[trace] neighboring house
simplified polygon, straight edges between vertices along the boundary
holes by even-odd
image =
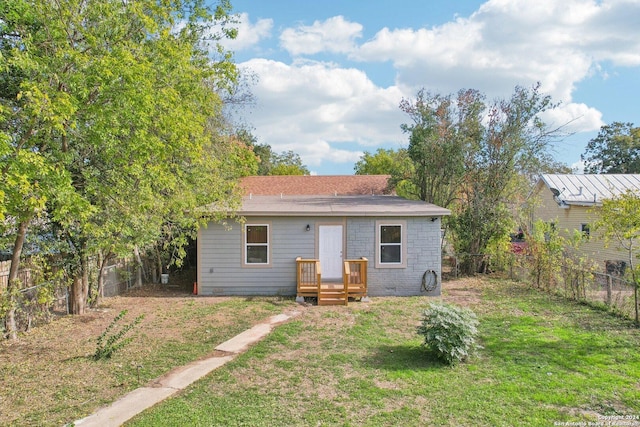
[[[614,265],[620,261],[624,261],[625,255],[615,247],[614,242],[606,249],[604,242],[592,228],[592,224],[598,217],[598,209],[602,204],[602,200],[611,198],[629,190],[640,192],[640,174],[586,174],[582,175],[544,174],[539,179],[533,191],[533,196],[530,200],[535,200],[532,213],[532,224],[538,220],[553,224],[560,234],[567,237],[573,234],[577,230],[583,234],[584,241],[580,247],[584,254],[596,263],[601,271],[607,270],[607,264]]]
[[[367,257],[368,296],[440,295],[441,243],[441,217],[450,214],[449,210],[420,201],[413,201],[386,194],[388,176],[353,175],[349,176],[281,176],[247,177],[241,184],[245,192],[242,206],[237,213],[245,219],[244,224],[231,219],[225,223],[210,223],[208,227],[201,230],[198,237],[198,291],[204,295],[296,295],[296,258],[320,260],[323,281],[341,281],[343,260]],[[437,287],[429,292],[423,291],[423,277],[432,280],[437,278]]]

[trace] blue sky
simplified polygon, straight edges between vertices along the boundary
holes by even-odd
[[[602,125],[617,121],[632,122],[639,126],[640,73],[640,0],[591,1],[581,0],[492,0],[488,1],[418,0],[327,0],[323,1],[291,0],[231,0],[239,19],[237,39],[226,43],[226,47],[235,52],[235,60],[246,74],[254,77],[251,91],[255,96],[255,104],[242,110],[242,119],[251,127],[259,143],[267,143],[277,152],[294,150],[313,173],[322,175],[353,174],[355,162],[366,152],[374,153],[378,148],[399,148],[408,146],[408,136],[400,131],[400,125],[409,119],[397,108],[402,98],[412,99],[420,88],[436,93],[449,94],[464,88],[479,89],[490,99],[511,96],[516,85],[531,86],[537,82],[561,106],[542,117],[547,123],[557,125],[572,122],[567,128],[573,135],[553,146],[556,159],[569,165],[576,165],[588,141],[595,136]]]

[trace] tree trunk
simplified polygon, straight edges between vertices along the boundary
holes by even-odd
[[[88,266],[86,260],[82,259],[79,270],[77,271],[72,283],[70,291],[70,314],[81,315],[85,313],[88,294]]]
[[[136,285],[137,287],[141,287],[143,283],[143,275],[144,277],[144,281],[147,281],[146,272],[145,274],[144,268],[138,247],[136,245],[134,248],[134,253],[136,261],[137,266],[136,271]]]
[[[160,280],[159,277],[158,273],[153,261],[151,259],[150,263],[151,269],[151,283],[159,283]]]
[[[93,294],[96,293],[97,295],[98,290],[91,286],[88,286],[86,304],[89,306],[94,307],[96,302],[97,297],[98,296]]]
[[[10,269],[8,278],[7,293],[9,300],[9,308],[5,317],[5,324],[9,339],[17,341],[16,305],[17,307],[16,295],[19,291],[18,273],[20,265],[21,254],[24,244],[29,221],[25,220],[19,224],[16,236],[14,243]]]
[[[156,247],[157,266],[158,270],[158,278],[159,278],[163,277],[161,275],[164,273],[163,268],[160,250]]]
[[[636,325],[640,325],[638,293],[640,286],[640,278],[637,277],[636,273],[632,270],[633,291],[634,299],[634,307],[635,321]],[[635,268],[631,260],[631,269]]]
[[[98,278],[98,283],[97,288],[96,295],[93,301],[92,307],[96,307],[100,304],[101,300],[104,296],[104,271],[108,262],[112,255],[104,255],[100,250],[98,258],[99,265]]]

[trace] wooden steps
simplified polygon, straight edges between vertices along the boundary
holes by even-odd
[[[317,297],[317,305],[347,305],[350,298],[360,299],[367,296],[367,266],[368,260],[364,257],[357,260],[348,260],[344,261],[342,282],[338,281],[334,282],[322,282],[321,275],[320,264],[319,260],[313,259],[303,259],[299,256],[296,260],[297,298],[304,299],[304,297]]]
[[[332,305],[348,305],[348,295],[344,287],[343,283],[324,283],[319,286],[317,293],[317,303],[319,306]]]

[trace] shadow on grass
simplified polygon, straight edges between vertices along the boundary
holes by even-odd
[[[79,355],[66,358],[61,360],[62,363],[66,362],[83,361],[100,361],[95,359],[93,354],[87,354],[85,355]]]
[[[248,296],[243,299],[247,302],[267,302],[267,303],[277,307],[290,305],[294,300],[295,297],[291,296]]]
[[[363,359],[364,364],[371,367],[392,371],[415,370],[433,370],[448,369],[450,366],[445,363],[432,351],[422,346],[410,345],[385,345],[377,348],[373,354]]]
[[[485,329],[487,333],[482,339],[483,353],[496,360],[523,367],[537,368],[554,366],[572,372],[592,372],[595,363],[603,367],[616,365],[629,357],[636,357],[630,349],[637,347],[638,339],[634,326],[626,322],[616,324],[614,328],[607,322],[607,318],[576,312],[569,313],[564,323],[548,324],[543,319],[523,318],[513,319],[506,329],[499,321],[492,321]]]

